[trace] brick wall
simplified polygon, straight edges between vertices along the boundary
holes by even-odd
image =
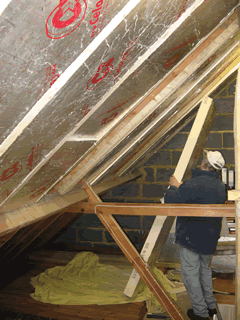
[[[114,202],[158,202],[167,189],[169,177],[173,174],[193,123],[192,121],[160,150],[151,157],[140,170],[143,175],[138,180],[125,184],[114,189],[102,197],[103,201]],[[221,151],[226,161],[226,168],[234,168],[234,151],[233,128],[234,96],[236,82],[233,82],[217,96],[214,100],[217,113],[206,144],[205,148],[213,150],[217,150]],[[57,244],[63,242],[71,245],[77,245],[81,250],[81,246],[92,248],[118,248],[111,236],[102,224],[95,214],[88,214],[83,216],[63,234],[56,241]],[[150,216],[146,217],[134,216],[116,216],[116,218],[137,249],[141,250],[145,239],[151,227],[153,221],[155,217]]]

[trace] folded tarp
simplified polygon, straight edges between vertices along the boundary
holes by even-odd
[[[101,264],[99,262],[99,257],[95,254],[91,252],[82,252],[77,254],[72,261],[65,266],[59,266],[48,269],[36,277],[31,279],[31,283],[36,291],[30,296],[34,299],[46,303],[66,305],[86,305],[93,304],[102,305],[121,304],[146,301],[149,312],[162,312],[163,308],[159,304],[148,287],[143,282],[132,298],[126,297],[123,292],[131,274],[132,268],[124,269],[120,269],[113,266]],[[155,268],[154,273],[163,285],[165,289],[169,292],[172,288],[161,271]],[[172,298],[176,300],[176,296],[172,294]]]

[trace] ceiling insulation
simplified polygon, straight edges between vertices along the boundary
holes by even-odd
[[[100,0],[10,0],[0,4],[0,37],[1,41],[0,56],[1,79],[0,86],[0,210],[4,212],[43,201],[47,193],[55,187],[53,195],[64,194],[72,190],[81,179],[86,178],[91,184],[96,183],[114,173],[121,175],[132,170],[156,147],[161,146],[186,123],[193,118],[197,106],[206,94],[210,93],[239,67],[239,34],[238,9],[239,1],[235,0],[158,0],[132,0],[128,1]],[[148,148],[149,141],[154,143]],[[125,164],[134,157],[134,161]]]

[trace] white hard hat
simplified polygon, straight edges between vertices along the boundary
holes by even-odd
[[[211,151],[205,150],[203,151],[207,154],[207,158],[209,162],[215,169],[219,170],[223,168],[225,164],[225,161],[222,155],[219,151]]]

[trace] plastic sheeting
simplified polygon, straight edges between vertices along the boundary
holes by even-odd
[[[131,299],[122,294],[129,279],[132,269],[121,269],[108,265],[100,264],[98,256],[91,252],[81,252],[76,255],[73,260],[63,267],[55,267],[47,270],[31,280],[31,284],[35,287],[35,292],[30,296],[36,300],[47,303],[69,305],[90,305],[95,304],[99,305],[122,304],[136,302],[146,301],[147,305],[148,311],[154,313],[159,313],[164,311],[157,301],[148,287],[143,283]],[[162,284],[166,291],[170,292],[172,288],[169,282],[165,278],[161,271],[155,268],[154,273]],[[170,296],[176,301],[176,294]]]

